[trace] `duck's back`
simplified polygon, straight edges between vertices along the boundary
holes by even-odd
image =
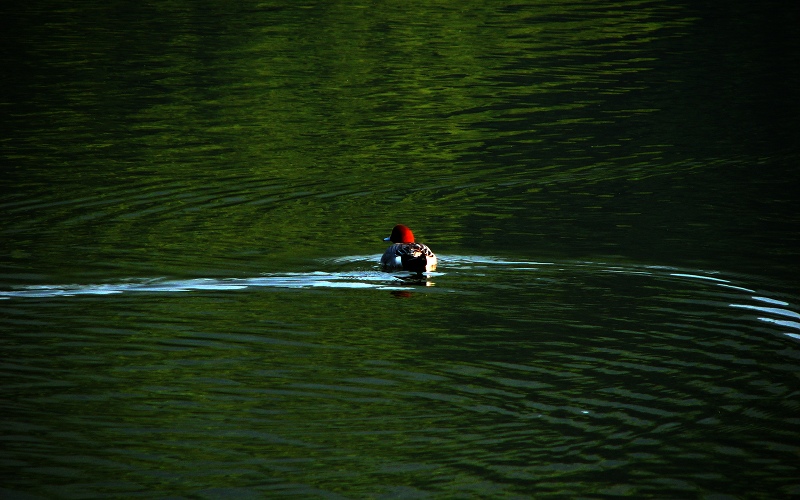
[[[381,259],[381,264],[386,268],[392,270],[401,269],[418,273],[427,272],[435,270],[437,263],[437,258],[433,253],[426,245],[419,243],[395,243],[386,250]]]

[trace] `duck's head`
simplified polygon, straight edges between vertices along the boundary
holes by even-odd
[[[411,230],[406,226],[401,224],[397,224],[393,229],[390,236],[384,239],[384,241],[390,241],[394,243],[414,243],[414,236]]]

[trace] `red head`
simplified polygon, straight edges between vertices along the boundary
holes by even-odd
[[[390,237],[384,239],[384,241],[390,241],[394,243],[414,243],[414,236],[411,230],[406,226],[401,224],[397,224],[393,229]]]

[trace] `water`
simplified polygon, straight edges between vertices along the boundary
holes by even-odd
[[[538,3],[400,4],[241,2],[103,4],[89,1],[1,7],[7,23],[3,52],[0,223],[0,360],[2,439],[0,492],[9,498],[184,497],[604,497],[780,497],[800,493],[798,253],[797,11],[780,3],[728,3],[724,11],[676,2]],[[440,269],[422,279],[382,271],[376,266],[388,231],[402,221],[440,256]]]

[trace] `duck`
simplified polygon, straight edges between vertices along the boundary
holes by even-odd
[[[437,264],[437,256],[424,244],[416,242],[413,233],[410,228],[402,224],[396,224],[393,229],[390,236],[383,239],[393,243],[384,253],[381,258],[381,264],[385,270],[404,270],[419,273],[435,271]]]

